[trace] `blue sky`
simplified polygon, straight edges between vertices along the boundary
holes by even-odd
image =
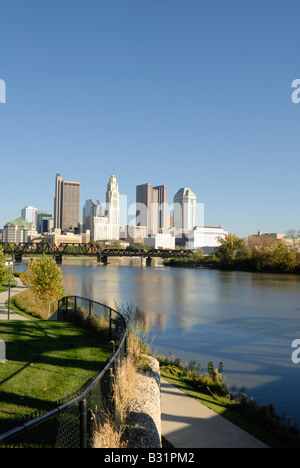
[[[291,228],[300,229],[299,201],[300,104],[294,104],[291,99],[293,80],[300,78],[299,25],[300,4],[298,0],[251,0],[67,0],[0,0],[0,78],[6,82],[6,104],[0,104],[0,146],[1,168],[0,199],[0,227],[19,216],[22,208],[28,204],[52,212],[55,176],[58,171],[65,180],[81,181],[81,206],[89,197],[104,201],[107,182],[114,168],[121,194],[128,196],[128,205],[135,203],[135,186],[147,182],[155,185],[168,184],[169,204],[180,187],[190,187],[205,206],[205,225],[221,225],[234,234],[245,236],[261,229],[265,232],[284,232]]]

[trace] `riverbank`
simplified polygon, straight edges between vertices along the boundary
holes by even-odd
[[[156,356],[160,363],[160,373],[162,378],[206,407],[217,415],[221,416],[234,425],[244,431],[271,448],[300,448],[300,434],[297,425],[292,423],[289,417],[277,415],[272,404],[266,405],[258,405],[253,399],[248,400],[242,389],[234,395],[228,391],[226,395],[221,396],[213,391],[207,385],[204,392],[199,389],[199,377],[198,379],[189,375],[189,370],[182,365],[179,360],[171,361],[168,357]],[[203,380],[207,382],[205,376]]]
[[[183,259],[177,259],[173,258],[164,260],[163,265],[171,267],[184,267],[188,268],[209,269],[224,271],[235,271],[255,273],[286,274],[291,274],[300,275],[300,267],[290,269],[277,267],[257,266],[250,262],[244,262],[222,263],[217,260],[207,259],[204,260],[194,259],[192,255],[191,256]]]
[[[270,448],[257,438],[250,434],[209,408],[201,402],[187,394],[164,378],[161,378],[161,418],[162,434],[169,443],[174,447],[182,449],[219,448]]]
[[[300,253],[299,244],[290,240],[277,239],[270,235],[254,236],[250,236],[247,240],[231,234],[226,234],[225,236],[218,239],[219,244],[214,253],[207,256],[203,256],[203,251],[200,249],[191,253],[186,259],[174,259],[166,260],[165,264],[172,266],[192,265],[197,266],[215,267],[229,271],[241,271],[273,273],[287,273],[300,274]]]

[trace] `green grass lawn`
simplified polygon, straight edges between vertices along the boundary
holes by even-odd
[[[72,323],[41,321],[14,321],[0,321],[0,338],[6,342],[6,364],[0,364],[0,433],[3,433],[15,426],[18,419],[31,414],[37,410],[47,411],[55,407],[54,402],[77,390],[89,380],[103,365],[112,351],[111,347],[100,339],[97,335]]]
[[[4,284],[0,284],[0,293],[3,292],[5,292],[9,290],[9,286]],[[17,286],[17,283],[14,279],[11,283],[11,288],[13,288]]]

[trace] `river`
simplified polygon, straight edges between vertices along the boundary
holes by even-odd
[[[92,261],[64,261],[62,268],[65,292],[69,294],[74,294],[107,304],[112,307],[133,302],[142,310],[149,325],[149,342],[153,341],[153,349],[159,354],[167,356],[172,355],[187,363],[194,359],[205,371],[208,361],[213,361],[216,367],[222,361],[227,386],[235,385],[239,388],[245,386],[248,397],[252,397],[259,403],[273,404],[279,414],[284,413],[292,417],[300,427],[300,407],[298,393],[300,386],[300,365],[292,362],[292,341],[300,338],[300,276],[241,272],[224,272],[216,270],[166,267],[159,265],[148,267],[141,266],[140,262],[113,262],[107,266],[99,265]]]

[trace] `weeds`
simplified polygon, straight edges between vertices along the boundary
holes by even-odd
[[[112,419],[110,415],[106,415],[103,423],[96,428],[94,435],[94,448],[125,448],[127,443],[122,441],[123,431],[118,431],[116,427],[116,423]]]
[[[131,358],[128,356],[118,369],[115,376],[112,376],[113,386],[113,410],[108,412],[108,410],[100,412],[100,421],[102,418],[102,423],[98,421],[94,436],[94,448],[126,448],[128,442],[125,438],[125,434],[127,433],[129,408],[131,401],[136,397],[136,387],[135,383],[136,379],[136,369]]]
[[[193,360],[188,364],[183,365],[181,360],[170,357],[171,358],[166,358],[159,356],[158,359],[160,363],[161,370],[189,381],[200,391],[211,395],[224,396],[228,395],[228,388],[225,384],[225,378],[223,375],[223,365],[221,362],[218,369],[215,368],[212,361],[208,362],[207,369],[207,373]]]
[[[141,356],[146,354],[146,355],[151,353],[151,344],[148,343],[149,335],[149,328],[146,322],[142,319],[143,315],[142,311],[136,306],[131,302],[121,306],[118,310],[125,319],[127,324],[128,336],[128,352],[132,359],[138,368],[141,361]]]
[[[141,311],[131,303],[119,308],[120,313],[124,316],[127,322],[128,334],[127,355],[112,378],[113,382],[113,410],[102,415],[102,423],[98,423],[95,431],[94,448],[126,448],[128,442],[127,438],[128,434],[128,419],[132,400],[137,397],[136,390],[137,387],[136,382],[138,371],[142,369],[147,372],[148,368],[143,359],[143,355],[149,353],[150,348],[147,343],[148,329],[145,323],[137,320],[137,314]]]

